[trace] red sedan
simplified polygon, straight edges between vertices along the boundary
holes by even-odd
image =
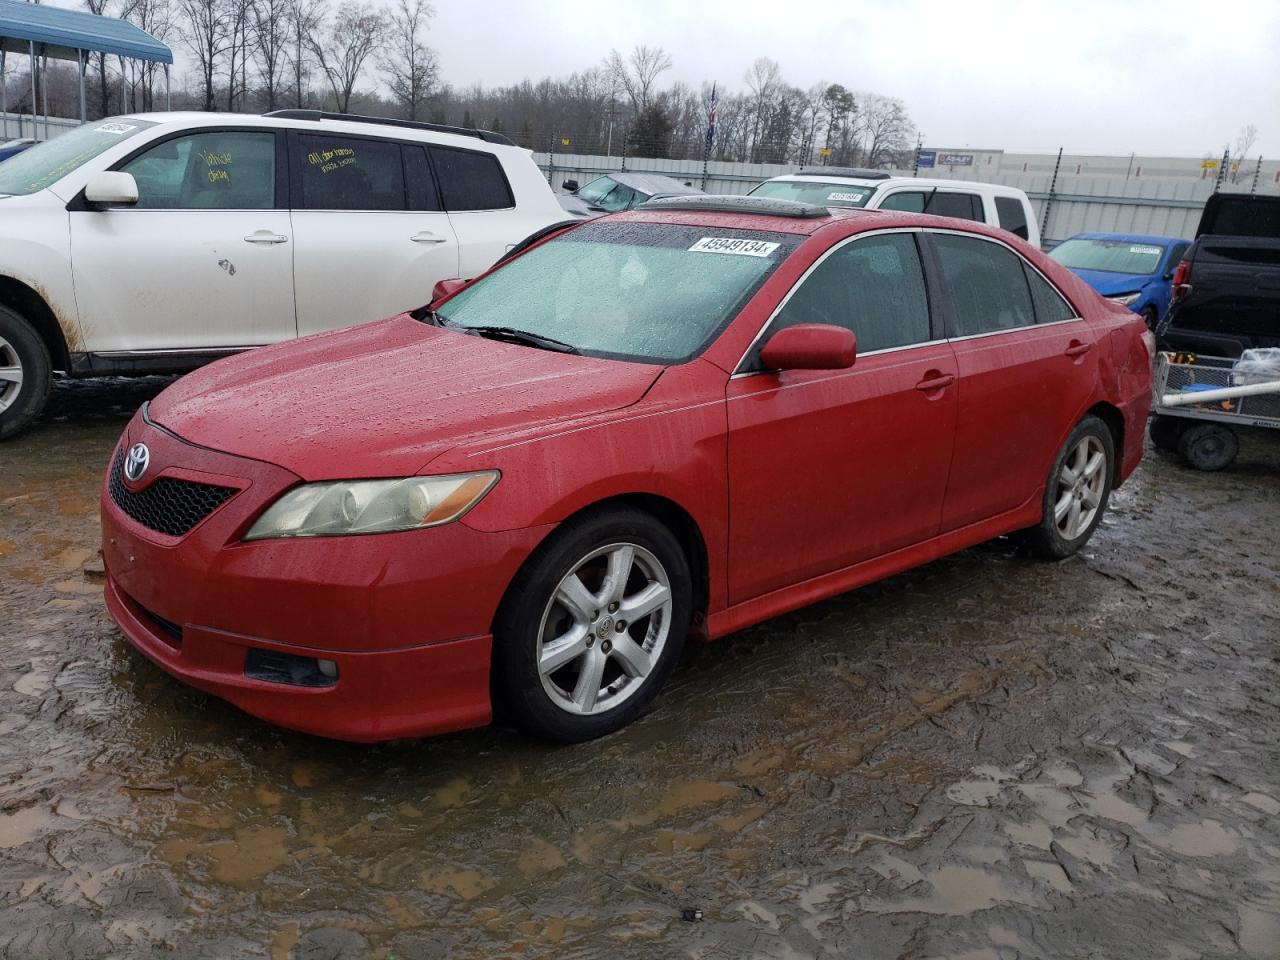
[[[1115,487],[1138,466],[1148,408],[1152,342],[1140,317],[1104,302],[1070,273],[1013,236],[975,223],[910,214],[851,212],[777,201],[698,197],[666,201],[573,228],[534,245],[483,277],[409,315],[242,354],[183,378],[138,412],[123,435],[101,492],[108,609],[132,644],[168,672],[274,723],[330,737],[371,741],[439,733],[488,723],[495,707],[539,735],[570,741],[600,736],[633,721],[660,691],[689,636],[710,639],[998,536],[1019,531],[1036,553],[1064,558],[1089,540]]]

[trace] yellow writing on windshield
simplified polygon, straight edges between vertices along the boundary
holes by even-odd
[[[329,149],[314,151],[308,154],[308,163],[313,166],[319,166],[322,173],[329,173],[340,168],[356,164],[357,160],[354,149],[343,147],[336,147]]]

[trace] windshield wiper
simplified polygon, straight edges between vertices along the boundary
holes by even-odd
[[[518,343],[567,354],[580,354],[579,350],[571,344],[560,340],[512,327],[500,326],[467,326],[454,328],[464,332],[472,332],[478,335],[492,339]]]

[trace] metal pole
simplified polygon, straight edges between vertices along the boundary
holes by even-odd
[[[1063,152],[1063,148],[1060,147],[1055,164],[1047,199],[1046,200],[1042,218],[1041,233],[1041,242],[1044,243],[1048,236],[1048,229],[1049,215],[1055,193],[1057,180]]]
[[[554,190],[553,180],[554,170],[554,138],[549,136],[548,145],[547,158],[548,162],[547,177],[548,185]]]
[[[917,144],[915,152],[912,177],[914,178],[918,176],[920,152],[922,148],[922,135],[918,135]]]
[[[1260,172],[1263,160],[1262,155],[1259,155],[1255,168],[1255,172],[1253,178],[1250,194],[1255,194],[1259,179]]]
[[[170,75],[170,65],[167,63],[163,65],[164,69],[166,91],[166,111],[171,110],[171,98]]]
[[[29,41],[29,53],[31,69],[31,106],[32,128],[32,139],[36,138],[37,134],[36,121],[36,106],[37,102],[36,79],[36,61],[34,41]],[[21,127],[18,134],[21,136]]]
[[[118,61],[120,65],[121,76],[120,89],[120,114],[128,113],[126,97],[126,84],[125,65],[123,56],[119,56]]]
[[[6,52],[0,48],[0,123],[3,127],[3,136],[6,141],[10,138],[8,136],[7,119],[7,84],[5,72],[5,68]]]
[[[1213,193],[1217,193],[1225,177],[1230,158],[1229,148],[1224,151],[1223,156],[1214,185]]]
[[[86,52],[82,50],[77,50],[78,77],[79,95],[80,119],[82,124],[86,122],[87,116],[86,106],[85,77],[87,58]]]
[[[45,120],[45,140],[50,139],[49,111],[48,106],[47,56],[42,56],[42,67],[41,71],[42,77],[41,91],[42,99],[42,110]]]

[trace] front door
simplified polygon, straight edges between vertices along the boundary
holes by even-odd
[[[955,362],[950,346],[935,336],[914,233],[898,232],[855,238],[834,248],[806,274],[778,311],[761,341],[782,327],[804,323],[828,323],[852,328],[858,340],[858,356],[851,369],[832,371],[762,371],[751,353],[728,387],[730,523],[730,603],[739,602],[928,539],[938,532],[955,427]]]
[[[228,130],[184,134],[161,141],[118,167],[136,180],[140,199],[135,207],[104,210],[74,210],[69,214],[74,283],[85,349],[93,352],[216,349],[262,345],[295,336],[291,231],[288,207],[277,195],[277,134],[271,131]]]
[[[443,211],[423,146],[365,136],[293,134],[293,224],[295,236],[294,264],[299,334],[303,335],[381,319],[427,304],[437,281],[458,276],[458,243],[447,213]]]

